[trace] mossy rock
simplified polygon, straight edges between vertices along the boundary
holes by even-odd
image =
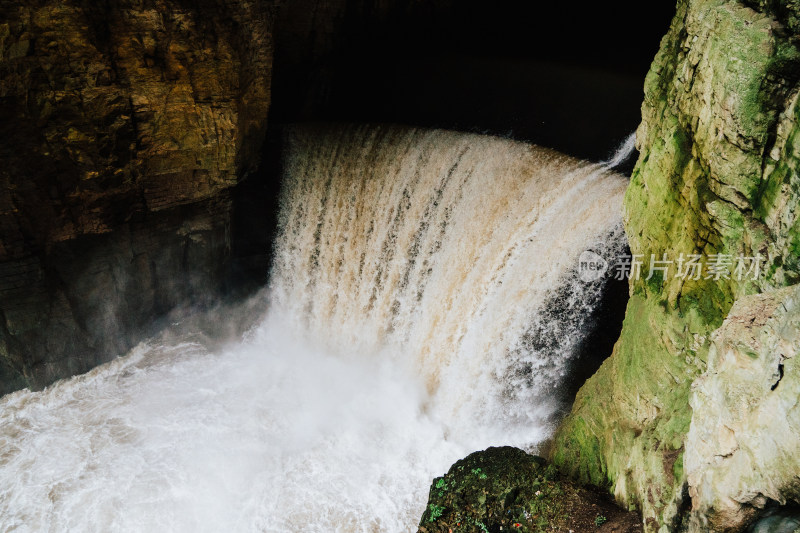
[[[419,533],[450,532],[477,532],[492,533],[498,531],[536,532],[551,530],[551,525],[564,521],[566,513],[563,503],[564,489],[559,481],[557,470],[543,459],[512,447],[491,447],[484,451],[476,452],[455,463],[444,477],[434,478],[430,491],[428,504],[419,525]]]
[[[596,484],[611,492],[622,505],[641,510],[647,533],[678,531],[693,505],[684,467],[685,438],[690,426],[699,423],[689,404],[692,383],[705,372],[711,335],[723,322],[736,300],[800,282],[800,99],[797,92],[800,76],[800,47],[794,33],[800,20],[800,3],[796,0],[678,0],[675,18],[646,79],[641,124],[636,134],[640,155],[624,201],[625,227],[632,253],[642,257],[646,273],[650,257],[676,259],[682,255],[763,257],[763,271],[751,278],[705,276],[695,280],[679,276],[674,270],[668,277],[632,278],[625,323],[612,355],[578,393],[571,412],[556,433],[551,459],[561,471],[582,483]]]

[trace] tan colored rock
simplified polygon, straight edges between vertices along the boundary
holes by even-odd
[[[762,257],[765,263],[760,276],[700,276],[698,280],[677,275],[676,262],[667,277],[630,281],[630,298],[621,335],[612,355],[579,392],[571,413],[556,434],[553,461],[579,479],[610,489],[621,503],[641,510],[647,532],[666,533],[681,529],[690,504],[684,461],[684,442],[693,417],[689,402],[691,384],[707,369],[710,333],[719,328],[735,301],[748,295],[800,283],[800,110],[796,104],[800,90],[800,47],[796,38],[800,22],[800,6],[794,1],[678,0],[677,13],[646,78],[642,122],[636,134],[640,156],[625,197],[625,225],[632,253],[642,255],[646,270],[651,257],[677,260],[698,253],[708,265],[712,256]],[[721,451],[734,449],[736,435],[721,427],[713,428]]]
[[[724,324],[713,333],[707,371],[693,383],[690,402],[693,410],[691,426],[687,436],[684,459],[693,509],[692,531],[741,531],[767,502],[800,502],[800,356],[800,287],[794,286],[771,292],[745,297],[736,302]]]
[[[1,134],[8,140],[6,150],[0,151],[0,177],[16,209],[14,218],[21,231],[34,234],[40,246],[81,235],[109,232],[117,225],[114,220],[138,211],[157,211],[210,198],[236,184],[241,176],[255,169],[266,126],[271,70],[271,5],[234,0],[213,2],[195,6],[175,0],[162,0],[144,5],[134,1],[116,3],[113,9],[98,5],[90,11],[78,2],[47,2],[36,4],[21,0],[4,4],[3,56],[0,62],[3,121]],[[17,256],[30,252],[30,245],[5,253]],[[11,215],[0,209],[0,217]]]
[[[100,2],[11,0],[0,5],[0,220],[0,394],[24,386],[40,387],[55,380],[85,370],[126,350],[151,320],[178,305],[202,302],[220,285],[231,252],[231,189],[258,167],[267,124],[272,68],[274,1],[212,0],[197,2],[174,0]]]

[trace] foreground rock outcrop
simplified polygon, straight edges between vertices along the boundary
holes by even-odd
[[[643,261],[642,276],[630,278],[630,298],[622,333],[611,357],[580,391],[571,413],[556,435],[553,458],[557,465],[583,481],[608,487],[622,503],[642,510],[647,531],[674,531],[682,527],[692,505],[702,510],[704,495],[691,498],[685,465],[686,437],[691,424],[706,424],[690,406],[690,385],[706,370],[712,332],[721,325],[735,301],[745,296],[800,282],[800,223],[797,218],[800,183],[800,108],[796,105],[800,88],[800,51],[797,40],[800,6],[793,1],[763,2],[720,0],[680,0],[675,18],[646,79],[643,119],[636,141],[641,153],[626,196],[626,228],[632,252]],[[718,275],[706,268],[698,275],[681,276],[677,269],[695,254],[707,263],[730,261],[728,275]],[[764,259],[758,272],[735,272],[739,257]],[[658,270],[647,280],[649,267],[666,265],[667,270]],[[761,373],[775,372],[771,360]]]
[[[128,348],[141,328],[176,305],[197,303],[222,283],[230,248],[231,188],[257,167],[266,126],[272,59],[272,3],[241,0],[157,0],[153,2],[124,1],[112,3],[11,0],[0,7],[0,177],[0,394],[25,386],[39,387],[65,376],[84,371]]]
[[[596,531],[600,533],[636,533],[642,531],[638,515],[616,507],[610,500],[589,489],[576,486],[561,477],[557,470],[543,459],[526,453],[520,449],[506,446],[489,448],[472,454],[454,464],[446,475],[434,479],[430,491],[428,504],[419,524],[419,533],[434,533],[515,531],[525,533],[552,531]]]

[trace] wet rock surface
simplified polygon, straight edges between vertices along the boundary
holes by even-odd
[[[609,498],[594,490],[574,485],[562,477],[554,467],[541,458],[512,447],[493,447],[472,454],[454,464],[446,475],[433,480],[426,509],[419,524],[419,533],[448,532],[491,532],[508,531],[531,532],[557,531],[634,533],[642,530],[638,515],[621,510]]]
[[[795,1],[753,2],[706,0],[678,1],[676,16],[646,79],[642,121],[637,133],[637,146],[641,153],[625,198],[626,228],[632,253],[643,259],[642,275],[631,279],[629,301],[623,329],[613,354],[579,392],[571,414],[558,432],[553,457],[556,464],[580,480],[609,488],[619,502],[642,510],[647,531],[671,531],[683,528],[693,502],[689,494],[685,466],[686,435],[697,416],[690,407],[690,386],[707,368],[712,332],[721,325],[737,299],[800,282],[798,200],[799,136],[800,50],[795,34],[800,9]],[[734,266],[726,276],[678,276],[678,263],[695,253],[707,263],[726,256],[734,265],[739,257],[763,257],[761,274],[733,276]],[[667,275],[657,270],[648,280],[649,267],[664,259],[671,262]],[[756,436],[766,443],[772,438],[765,434]]]

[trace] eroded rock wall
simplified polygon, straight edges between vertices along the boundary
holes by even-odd
[[[712,331],[719,327],[737,298],[800,282],[800,224],[797,219],[800,153],[800,110],[797,106],[800,72],[797,29],[800,7],[792,1],[762,3],[725,0],[681,0],[671,27],[647,77],[637,144],[641,153],[626,196],[626,226],[632,252],[642,256],[645,275],[630,281],[630,298],[622,333],[613,354],[579,392],[572,411],[558,432],[554,448],[554,462],[582,480],[610,488],[619,501],[642,511],[647,531],[678,530],[692,503],[684,463],[685,438],[694,419],[689,400],[691,383],[706,370]],[[707,271],[697,280],[676,276],[676,263],[666,277],[659,274],[645,280],[652,257],[677,261],[681,255],[765,257],[766,271],[757,278],[706,279]]]
[[[24,386],[40,387],[56,379],[85,370],[126,350],[140,328],[175,305],[199,303],[221,283],[230,246],[230,189],[258,166],[270,99],[273,3],[241,0],[124,0],[117,2],[13,0],[0,5],[0,251],[0,394]]]

